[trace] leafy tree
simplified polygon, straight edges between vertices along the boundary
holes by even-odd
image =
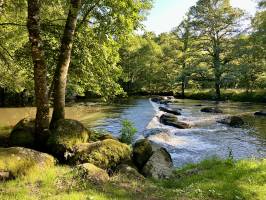
[[[232,60],[232,56],[228,50],[230,45],[230,37],[236,35],[239,31],[239,21],[243,15],[243,11],[232,7],[229,0],[199,0],[196,5],[191,8],[189,13],[191,17],[191,23],[193,27],[193,31],[201,42],[201,49],[206,52],[206,56],[210,56],[212,60],[211,66],[214,71],[215,83],[216,95],[219,100],[221,96],[220,88],[221,86],[221,78],[224,72],[226,65]]]

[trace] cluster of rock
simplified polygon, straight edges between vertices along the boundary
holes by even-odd
[[[178,121],[177,117],[175,116],[181,115],[182,108],[172,108],[168,107],[168,105],[176,103],[178,103],[178,100],[171,96],[158,96],[160,97],[155,97],[151,98],[151,101],[161,105],[158,110],[165,112],[166,114],[161,115],[159,119],[160,123],[164,124],[165,125],[172,126],[176,128],[183,129],[191,128],[191,126],[187,123]],[[217,123],[225,124],[232,127],[239,127],[243,125],[244,123],[243,119],[239,116],[227,116],[222,119],[218,120],[217,119]],[[199,110],[204,113],[222,114],[223,112],[222,110],[217,107],[204,107]],[[255,116],[266,116],[266,111],[259,111],[254,113]],[[201,107],[205,105],[199,104],[196,105],[196,107]]]
[[[50,167],[54,165],[58,162],[70,165],[83,177],[88,178],[96,182],[107,180],[112,173],[122,173],[137,178],[149,177],[160,178],[168,177],[169,171],[172,166],[172,161],[168,152],[163,148],[157,150],[153,149],[151,143],[147,140],[138,141],[132,148],[126,144],[122,143],[110,134],[94,136],[95,133],[88,130],[79,121],[67,119],[58,121],[49,138],[46,145],[45,154],[34,149],[38,149],[34,135],[34,120],[30,119],[22,119],[14,128],[10,136],[9,145],[14,147],[4,148],[0,148],[0,180],[8,180],[27,173],[33,168],[38,167],[42,169],[46,167]]]

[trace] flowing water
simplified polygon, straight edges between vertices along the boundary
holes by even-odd
[[[119,136],[121,127],[121,119],[127,119],[133,122],[138,130],[135,139],[143,138],[144,131],[148,129],[161,128],[168,131],[155,135],[151,135],[149,139],[168,149],[173,159],[175,166],[179,167],[187,163],[196,162],[212,156],[217,156],[225,158],[231,153],[235,159],[250,158],[266,158],[266,117],[254,117],[253,112],[260,110],[266,110],[266,104],[224,102],[218,103],[209,101],[181,100],[174,104],[169,105],[169,107],[182,109],[182,115],[177,117],[179,120],[189,123],[193,127],[189,129],[178,129],[160,124],[158,119],[163,112],[159,111],[159,105],[150,101],[148,98],[137,98],[121,104],[108,106],[88,103],[75,105],[67,108],[66,113],[68,118],[78,119],[86,126],[91,128],[102,129],[112,132],[115,136]],[[0,110],[0,135],[6,131],[5,127],[13,126],[17,121],[26,116],[33,116],[35,112],[35,108],[4,108]],[[229,115],[241,115],[246,123],[242,128],[234,128],[215,122],[219,119]],[[204,106],[216,106],[222,109],[225,113],[219,114],[203,113],[199,110]]]

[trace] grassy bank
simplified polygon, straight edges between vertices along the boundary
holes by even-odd
[[[0,199],[11,200],[33,200],[37,199],[62,200],[79,200],[90,199],[94,200],[117,199],[125,200],[130,199],[138,199],[159,200],[163,199],[170,200],[192,200],[215,200],[219,199],[224,200],[266,200],[266,160],[259,161],[251,160],[240,161],[234,162],[229,160],[223,161],[216,159],[202,161],[200,164],[186,166],[182,169],[176,171],[175,176],[169,180],[157,181],[149,179],[137,180],[125,176],[121,174],[114,175],[108,182],[102,183],[94,183],[76,176],[69,166],[59,166],[43,171],[32,171],[26,176],[10,181],[4,183],[0,183]]]
[[[243,102],[259,102],[266,103],[266,90],[257,90],[253,92],[248,93],[244,90],[228,89],[226,90],[221,90],[221,100],[227,100]],[[192,99],[203,100],[215,100],[215,91],[213,90],[207,89],[204,89],[200,90],[186,90],[185,93],[186,98]]]

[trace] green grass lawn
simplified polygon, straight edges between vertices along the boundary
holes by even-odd
[[[37,199],[60,200],[94,200],[117,199],[125,200],[129,199],[144,200],[142,199],[155,200],[178,200],[238,200],[266,200],[266,160],[246,160],[234,162],[229,160],[222,161],[218,159],[204,160],[201,164],[189,165],[179,170],[177,170],[174,177],[168,180],[160,180],[162,181],[147,179],[140,180],[129,178],[120,174],[114,175],[108,182],[102,183],[94,183],[89,180],[85,180],[77,176],[71,168],[67,166],[59,166],[41,171],[32,171],[27,175],[8,182],[0,183],[0,199],[7,200],[33,200]]]

